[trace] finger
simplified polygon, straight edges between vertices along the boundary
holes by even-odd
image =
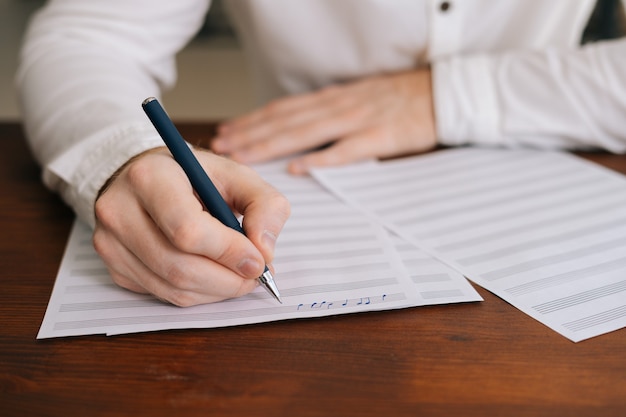
[[[401,121],[393,123],[381,123],[361,129],[341,138],[330,147],[293,159],[287,168],[290,173],[298,175],[307,173],[310,168],[320,166],[335,166],[373,158],[383,158],[410,153],[422,152],[433,148],[436,144],[435,136],[425,127]]]
[[[275,138],[280,135],[316,121],[325,120],[346,106],[346,99],[350,96],[341,94],[339,87],[330,87],[318,92],[289,97],[275,101],[246,116],[236,119],[220,129],[220,135],[212,142],[211,147],[215,152],[231,154],[236,151],[266,140]],[[288,138],[294,139],[294,134],[287,134]]]
[[[389,140],[379,128],[369,128],[339,140],[329,147],[322,150],[310,153],[292,160],[288,166],[288,171],[293,174],[298,175],[306,174],[312,167],[333,166],[338,166],[380,156],[382,152],[385,152],[385,142]]]
[[[242,225],[247,237],[261,252],[266,263],[271,263],[276,240],[290,214],[290,205],[285,196],[265,181],[255,172],[251,168],[226,160],[222,160],[227,167],[215,171],[214,182],[226,200],[231,202],[234,209],[243,215],[243,221]]]
[[[253,279],[247,279],[211,259],[202,256],[181,252],[169,242],[152,221],[150,217],[135,204],[129,204],[121,222],[107,230],[107,218],[101,221],[102,225],[94,235],[94,245],[110,268],[116,273],[131,280],[146,290],[161,298],[179,305],[233,297],[250,290],[256,286]],[[138,290],[126,282],[119,281],[120,285]],[[192,294],[197,294],[203,298],[192,298]],[[258,277],[259,273],[253,273],[250,278]]]
[[[295,124],[264,138],[260,138],[255,142],[250,142],[248,146],[234,151],[229,156],[234,160],[245,164],[255,163],[299,153],[320,147],[341,137],[366,128],[373,122],[372,109],[368,106],[348,103],[348,104],[336,105],[317,110],[314,116],[299,124]]]
[[[332,89],[328,88],[317,92],[294,95],[276,99],[260,108],[242,116],[236,117],[221,124],[218,128],[218,134],[223,135],[230,134],[238,130],[249,130],[258,125],[263,125],[269,119],[275,118],[281,119],[288,115],[301,114],[304,109],[309,108],[314,104],[328,99]]]
[[[148,289],[149,285],[141,282],[150,278],[147,278],[154,275],[151,271],[145,269],[136,257],[131,254],[117,239],[114,234],[97,225],[93,235],[93,244],[96,251],[104,262],[114,282],[121,287],[137,293],[156,293],[154,288]],[[154,276],[155,279],[160,280],[160,278]],[[156,290],[158,294],[163,292]]]
[[[270,264],[274,258],[274,251],[277,239],[290,214],[290,206],[288,201],[280,192],[275,191],[267,194],[264,198],[250,201],[243,210],[243,220],[242,224],[247,236],[250,240],[261,252],[266,264]]]
[[[219,301],[228,298],[241,296],[253,290],[259,284],[254,280],[247,280],[237,277],[230,287],[217,279],[211,280],[205,279],[207,285],[203,285],[200,289],[191,290],[182,288],[159,276],[152,271],[113,236],[104,231],[94,234],[94,245],[104,260],[115,283],[120,286],[139,293],[151,293],[157,298],[182,307]]]

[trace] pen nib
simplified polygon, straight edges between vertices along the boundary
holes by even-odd
[[[278,301],[282,304],[282,301],[277,287],[275,283],[272,275],[270,271],[266,269],[266,270],[258,279],[264,288]]]

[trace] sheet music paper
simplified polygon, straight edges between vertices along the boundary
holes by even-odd
[[[469,148],[457,148],[409,158],[380,162],[370,162],[346,167],[315,170],[314,176],[341,197],[416,245],[447,263],[472,280],[571,340],[579,341],[621,328],[626,326],[626,177],[566,153]]]
[[[284,304],[278,304],[262,287],[243,297],[217,303],[185,308],[167,305],[147,295],[136,294],[117,287],[112,281],[103,263],[93,249],[90,229],[79,221],[74,224],[38,338],[98,334],[118,334],[179,328],[206,328],[255,323],[278,320],[400,308],[430,304],[475,301],[482,299],[460,274],[397,237],[393,237],[382,227],[340,201],[311,178],[293,177],[286,174],[284,161],[256,167],[260,174],[270,181],[290,199],[292,214],[277,242],[275,264],[277,285],[280,289]]]

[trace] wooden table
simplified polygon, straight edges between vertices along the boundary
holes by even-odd
[[[282,416],[626,416],[626,329],[575,344],[479,287],[484,302],[356,314],[217,329],[170,331],[110,337],[96,336],[36,340],[74,215],[60,200],[41,185],[40,170],[29,153],[19,124],[0,124],[0,224],[1,242],[0,416],[207,416],[211,415]],[[626,157],[598,154],[586,156],[626,174]],[[185,125],[180,128],[188,139],[197,140],[208,136],[209,126]]]

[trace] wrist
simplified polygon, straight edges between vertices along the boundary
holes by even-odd
[[[129,159],[116,170],[105,182],[98,192],[95,201],[96,201],[105,193],[124,170],[135,161],[148,154],[156,153],[167,149],[163,146],[161,147],[152,148],[135,155]]]

